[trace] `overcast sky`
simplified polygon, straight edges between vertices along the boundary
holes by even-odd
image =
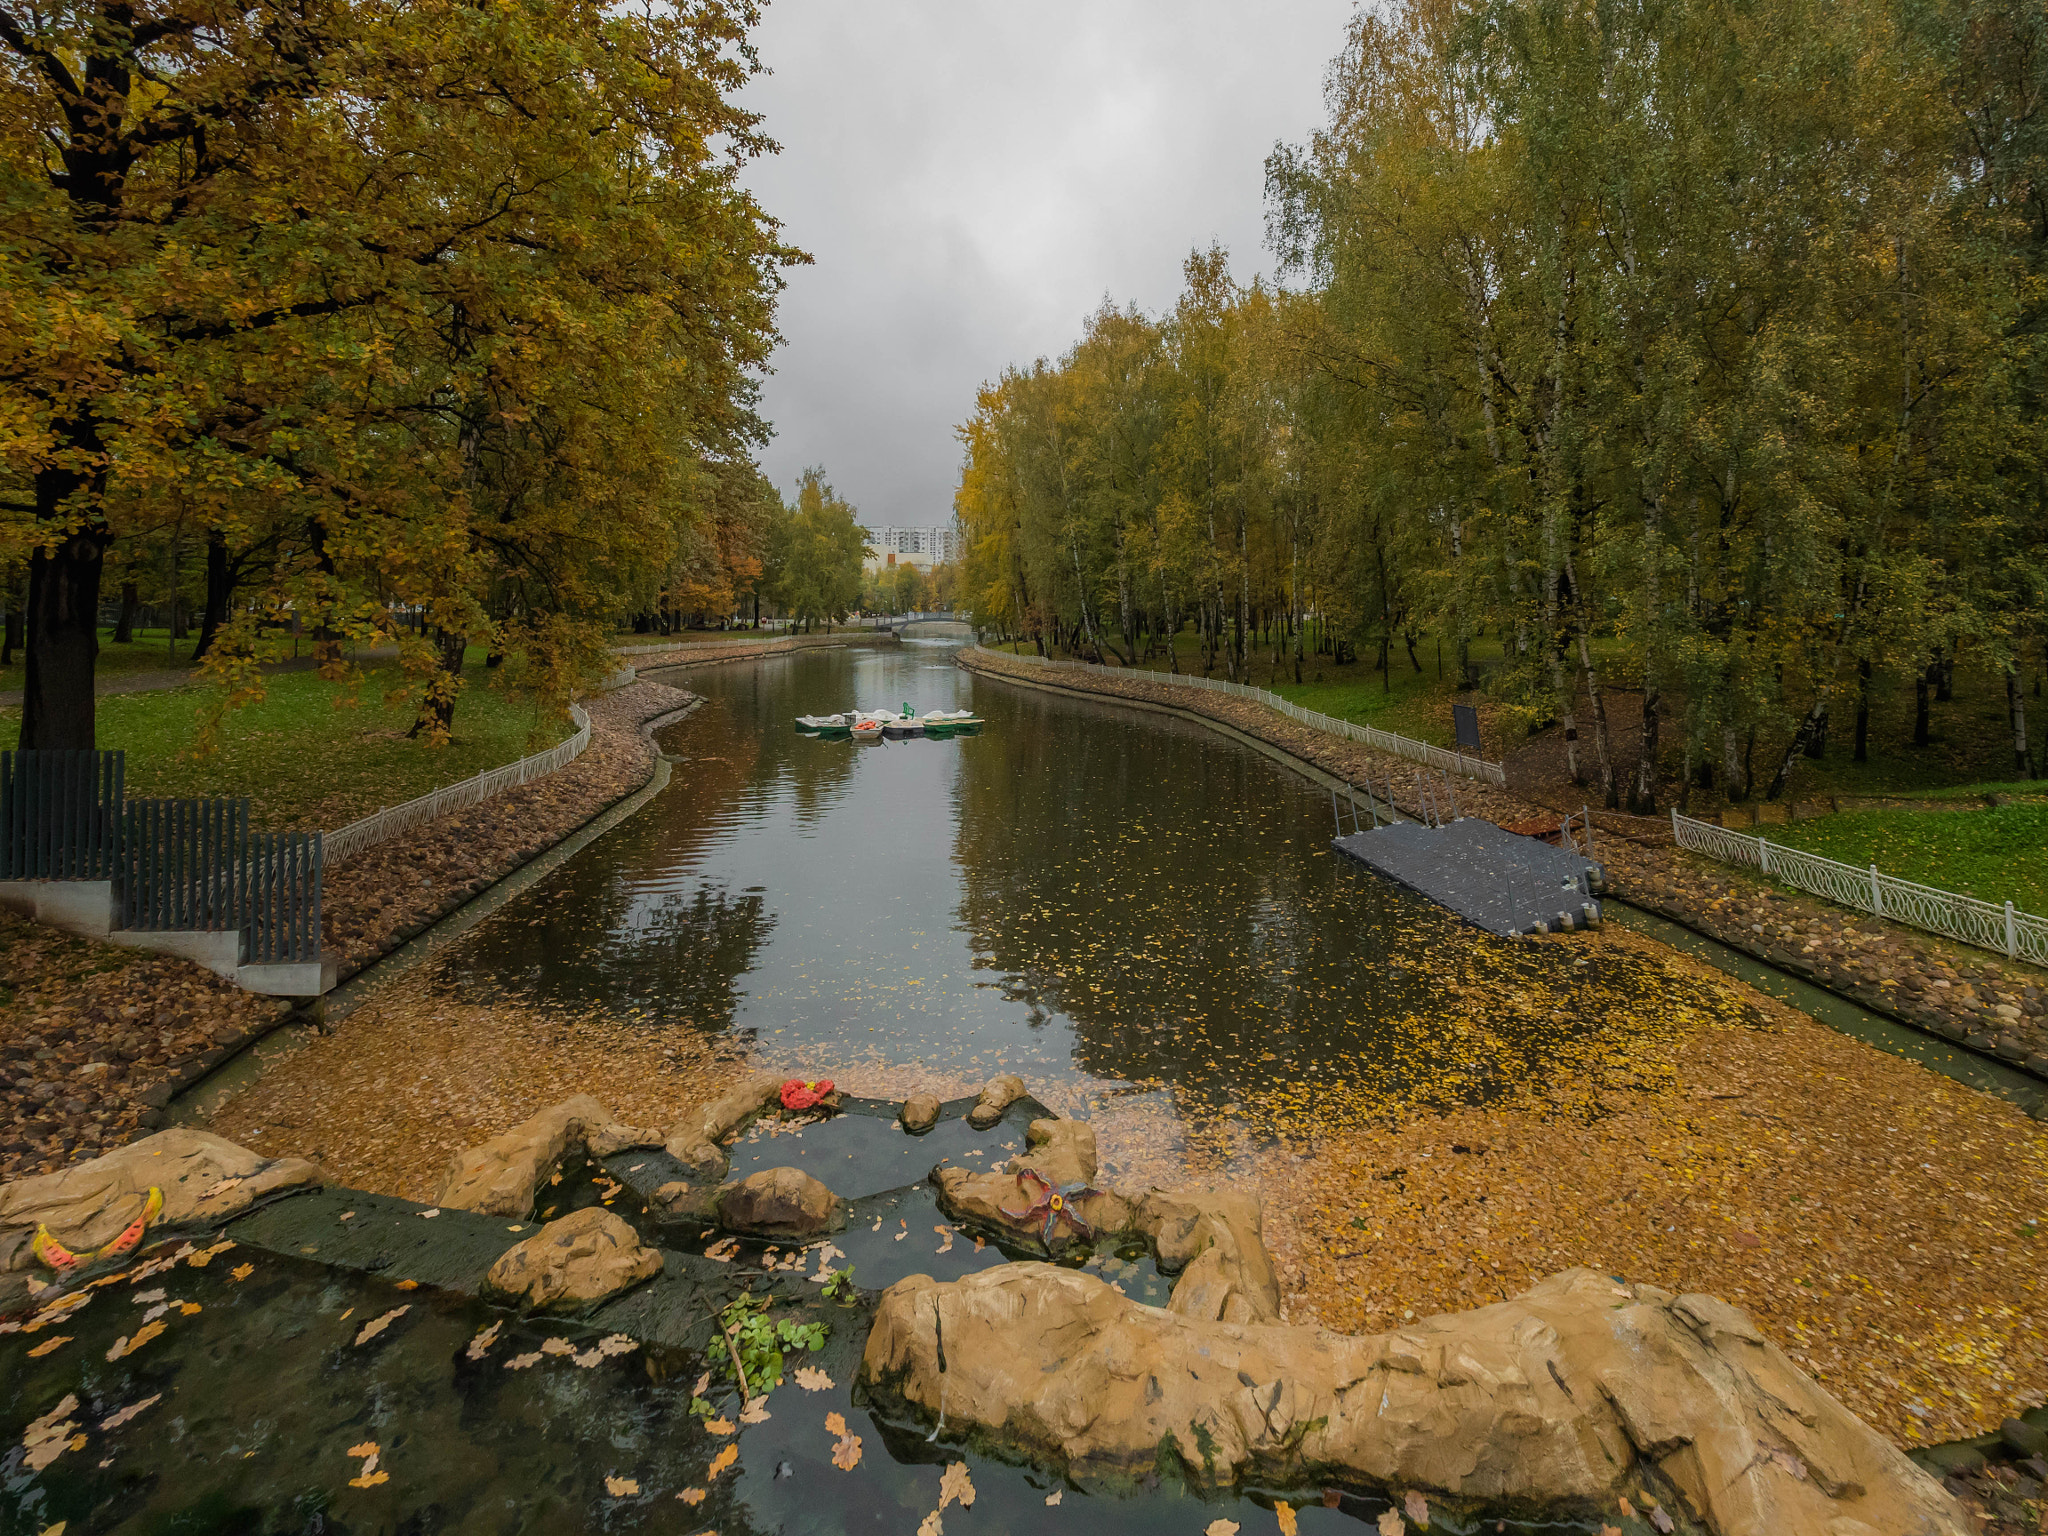
[[[1156,312],[1172,305],[1189,248],[1221,240],[1241,281],[1272,267],[1263,245],[1263,161],[1277,140],[1301,141],[1320,121],[1322,72],[1340,47],[1352,0],[1101,0],[1018,5],[976,0],[770,0],[757,42],[770,74],[745,93],[784,151],[749,170],[748,182],[817,265],[791,272],[764,412],[777,430],[763,466],[787,496],[803,466],[820,463],[869,525],[950,523],[960,452],[952,429],[970,414],[976,388],[1008,365],[1064,352],[1103,295]]]

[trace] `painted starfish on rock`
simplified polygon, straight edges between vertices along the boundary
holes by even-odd
[[[1026,1207],[1020,1211],[1001,1206],[1002,1214],[1021,1220],[1044,1214],[1045,1220],[1040,1239],[1049,1245],[1054,1231],[1063,1217],[1082,1235],[1093,1238],[1093,1230],[1075,1211],[1071,1202],[1077,1197],[1101,1193],[1081,1181],[1057,1188],[1028,1166],[1017,1173],[1020,1187],[1028,1180],[1037,1186],[1037,1192]]]

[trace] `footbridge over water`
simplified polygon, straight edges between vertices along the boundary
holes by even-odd
[[[974,640],[977,632],[965,616],[949,611],[911,613],[894,617],[890,627],[901,638]]]

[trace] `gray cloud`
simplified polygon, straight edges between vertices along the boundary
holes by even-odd
[[[745,92],[784,153],[749,170],[748,183],[818,264],[792,273],[764,410],[777,431],[764,467],[786,494],[803,466],[818,462],[872,523],[949,521],[960,453],[952,429],[970,413],[975,389],[1007,366],[1064,351],[1103,296],[1156,311],[1173,303],[1188,249],[1222,241],[1241,280],[1271,267],[1263,246],[1263,159],[1277,139],[1300,140],[1320,122],[1322,72],[1340,45],[1351,0],[1253,6],[1214,0],[1133,0],[1005,6],[924,0],[772,0],[757,40],[770,74]]]

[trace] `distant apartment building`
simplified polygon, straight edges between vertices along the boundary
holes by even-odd
[[[950,526],[901,527],[887,526],[871,529],[864,569],[870,571],[906,563],[926,571],[936,564],[953,563],[962,555],[962,539],[957,529]]]

